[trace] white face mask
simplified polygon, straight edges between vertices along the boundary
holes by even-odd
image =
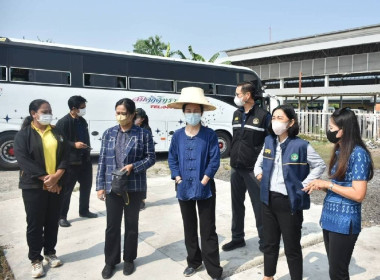
[[[51,122],[53,118],[53,115],[51,114],[39,114],[39,118],[36,120],[42,125],[49,125]]]
[[[84,109],[79,109],[79,112],[76,114],[81,117],[85,115],[86,113],[86,108],[82,108]]]
[[[279,136],[280,135],[287,131],[288,127],[287,128],[288,122],[274,121],[272,121],[272,129],[275,134]]]
[[[240,97],[236,96],[235,95],[234,102],[238,107],[242,107],[245,103],[242,99],[244,97],[238,98]]]

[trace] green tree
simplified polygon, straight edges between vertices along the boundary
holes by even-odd
[[[190,54],[190,58],[186,58],[186,56],[179,50],[175,52],[173,52],[179,56],[179,57],[183,59],[187,59],[195,61],[201,61],[205,62],[206,61],[204,57],[194,52],[192,47],[191,45],[187,47]],[[207,61],[213,64],[218,57],[219,57],[220,53],[218,52],[217,52]],[[223,64],[231,64],[230,60],[225,62],[221,63]]]
[[[167,44],[161,41],[161,37],[157,35],[156,34],[153,38],[152,36],[147,39],[141,39],[137,40],[135,44],[133,45],[134,49],[133,52],[136,53],[153,55],[160,56],[165,56],[170,53],[170,45],[169,43]]]

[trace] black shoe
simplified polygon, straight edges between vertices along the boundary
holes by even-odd
[[[238,248],[246,246],[245,240],[243,239],[239,240],[233,240],[228,243],[227,243],[222,246],[222,250],[225,251],[230,251],[235,249]]]
[[[196,268],[188,267],[184,270],[183,274],[185,277],[189,277],[195,274],[197,270],[199,270],[202,266],[201,264],[200,266]]]
[[[63,218],[61,219],[60,219],[58,223],[60,225],[58,226],[65,227],[69,227],[72,225],[66,220],[68,219]]]
[[[141,201],[140,206],[140,210],[144,210],[146,207],[145,206],[145,202],[143,201]]]
[[[102,275],[103,279],[108,279],[112,277],[113,275],[114,269],[115,267],[111,265],[106,264],[102,271]]]
[[[133,261],[131,262],[124,262],[123,274],[125,275],[129,275],[133,273],[135,269],[135,267]]]
[[[97,218],[98,216],[98,215],[89,211],[87,213],[81,214],[80,212],[79,216],[81,217],[92,218]]]

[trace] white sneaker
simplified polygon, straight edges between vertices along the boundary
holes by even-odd
[[[43,261],[45,265],[49,264],[49,266],[53,268],[61,266],[63,264],[62,261],[57,258],[55,254],[51,254],[53,255],[45,255],[44,257],[44,261]]]
[[[37,261],[33,263],[32,264],[32,277],[34,278],[38,278],[44,276],[45,274],[43,267],[43,263],[41,261]]]

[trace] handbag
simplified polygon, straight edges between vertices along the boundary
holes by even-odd
[[[118,195],[122,197],[126,205],[129,205],[129,197],[127,192],[128,182],[128,178],[127,171],[125,170],[121,170],[117,169],[111,172],[113,178],[111,184],[112,189],[111,190]]]

